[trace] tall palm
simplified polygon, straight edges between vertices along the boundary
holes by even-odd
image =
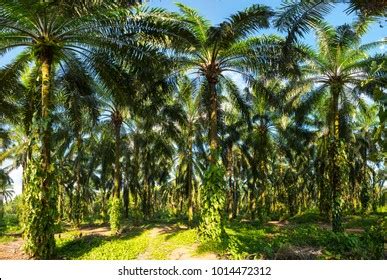
[[[181,69],[184,73],[189,72],[198,76],[198,80],[202,82],[203,94],[203,104],[206,109],[208,133],[209,162],[210,164],[205,177],[205,190],[202,197],[203,203],[207,207],[202,208],[202,221],[200,228],[203,237],[213,239],[219,239],[225,232],[223,228],[222,216],[224,200],[223,193],[223,168],[219,163],[219,126],[221,103],[220,96],[220,86],[228,80],[226,73],[230,73],[248,76],[249,67],[247,61],[254,56],[253,46],[261,45],[262,40],[256,38],[250,39],[247,37],[260,29],[269,27],[269,18],[274,14],[267,6],[254,5],[229,17],[230,18],[213,27],[210,22],[200,15],[194,10],[182,4],[177,4],[181,12],[175,16],[183,24],[184,30],[188,30],[188,35],[184,37],[179,45],[175,46],[177,50],[177,60],[180,64]]]
[[[361,100],[365,94],[373,98],[373,90],[385,87],[384,69],[380,67],[385,59],[384,56],[377,56],[372,57],[367,54],[367,50],[385,42],[373,43],[361,46],[360,40],[364,30],[345,25],[334,28],[324,23],[315,25],[318,42],[318,49],[316,53],[310,53],[308,65],[306,65],[304,82],[308,82],[316,86],[306,99],[307,107],[325,99],[325,114],[326,124],[330,141],[330,183],[332,190],[332,224],[334,232],[342,230],[341,217],[341,197],[343,177],[340,173],[340,161],[345,161],[343,153],[343,141],[350,130],[348,123],[349,119],[349,113],[353,107],[361,106]],[[345,168],[346,164],[342,162],[341,167]]]
[[[0,169],[0,221],[1,221],[4,215],[4,201],[7,202],[7,200],[11,199],[14,193],[13,187],[11,186],[12,182],[12,180],[9,175],[4,169]]]
[[[218,111],[220,106],[218,97],[219,93],[218,87],[225,79],[226,72],[247,75],[246,66],[246,59],[251,56],[251,47],[260,41],[253,39],[248,39],[248,35],[252,34],[258,30],[269,26],[269,18],[274,14],[267,6],[255,5],[231,16],[225,21],[216,26],[212,26],[209,21],[202,17],[194,10],[182,4],[177,4],[181,13],[177,16],[184,24],[191,35],[185,38],[188,45],[185,50],[185,55],[177,59],[182,63],[185,72],[188,70],[197,74],[206,85],[208,92],[206,96],[208,127],[209,125],[209,136],[210,158],[212,162],[216,161],[215,154],[218,149]]]
[[[84,135],[92,130],[92,127],[95,123],[98,116],[97,107],[97,100],[95,96],[95,87],[93,81],[86,73],[82,72],[82,69],[78,69],[74,66],[65,70],[58,78],[55,82],[56,91],[60,92],[55,103],[64,109],[63,117],[56,122],[58,133],[65,140],[62,146],[70,151],[70,157],[74,157],[74,165],[73,163],[75,181],[74,182],[75,202],[71,218],[75,222],[76,226],[80,226],[83,202],[81,198],[83,190],[86,186],[82,170],[82,166],[87,159],[84,153]],[[66,136],[61,135],[64,132]]]
[[[193,218],[194,196],[194,187],[197,182],[198,172],[200,172],[200,167],[195,152],[197,137],[201,130],[201,114],[199,110],[200,102],[200,96],[195,87],[191,82],[188,77],[183,77],[179,82],[177,92],[176,101],[183,111],[184,117],[184,121],[179,125],[180,131],[179,138],[176,139],[178,147],[177,155],[178,159],[177,168],[177,180],[183,184],[184,192],[188,199],[188,220],[190,224],[192,224]]]
[[[271,176],[270,171],[276,164],[277,157],[284,158],[292,151],[300,150],[301,146],[306,144],[310,134],[308,130],[301,125],[296,123],[294,119],[294,108],[303,92],[305,88],[294,83],[287,83],[277,79],[273,80],[261,79],[254,82],[253,86],[247,90],[249,99],[250,115],[249,125],[244,129],[243,140],[243,151],[249,163],[251,175],[250,192],[250,212],[252,220],[254,220],[256,211],[255,207],[257,201],[259,206],[259,212],[262,216],[270,211],[268,202],[271,199],[269,194],[273,192],[270,181]]]

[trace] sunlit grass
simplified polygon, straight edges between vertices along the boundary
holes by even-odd
[[[148,246],[148,231],[142,231],[136,230],[122,237],[108,236],[93,236],[77,237],[76,233],[66,234],[64,239],[57,239],[58,253],[58,257],[66,259],[98,260],[127,260],[136,259],[139,254],[145,251]]]
[[[0,235],[0,243],[6,243],[14,241],[18,238],[15,237],[6,235]]]
[[[152,240],[150,246],[151,250],[150,255],[151,259],[160,260],[169,259],[173,251],[179,248],[184,247],[188,248],[194,245],[197,241],[197,234],[196,230],[190,229],[192,230],[179,230],[175,232],[169,233],[165,233],[160,235],[156,238]]]

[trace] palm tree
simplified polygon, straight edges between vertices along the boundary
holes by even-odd
[[[316,86],[306,99],[306,106],[310,108],[311,104],[315,104],[320,100],[324,100],[326,124],[330,141],[329,148],[329,158],[330,182],[332,194],[332,226],[334,231],[342,230],[341,216],[342,202],[341,196],[347,164],[345,158],[345,149],[343,140],[347,137],[349,130],[348,122],[350,118],[348,114],[354,106],[360,106],[363,94],[373,97],[371,89],[383,88],[385,78],[380,74],[383,70],[379,67],[372,68],[372,65],[380,65],[385,58],[381,56],[369,57],[367,50],[385,42],[373,43],[361,46],[360,39],[364,29],[345,25],[334,28],[323,22],[315,26],[318,40],[318,52],[309,54],[309,62],[305,69],[305,78],[303,82],[308,82]]]
[[[225,21],[216,26],[212,26],[209,21],[202,17],[194,10],[182,4],[177,4],[181,12],[175,16],[181,22],[188,33],[175,48],[177,52],[177,60],[180,65],[180,70],[185,73],[187,72],[198,75],[198,79],[202,82],[203,102],[207,115],[209,158],[210,167],[207,173],[206,190],[203,194],[203,202],[208,208],[202,208],[203,213],[202,218],[203,223],[200,228],[209,233],[202,236],[218,239],[219,234],[223,234],[221,212],[223,211],[222,184],[218,179],[222,177],[223,170],[218,161],[220,153],[219,148],[219,126],[221,103],[220,96],[220,86],[226,84],[229,79],[225,73],[235,73],[248,76],[248,66],[246,61],[254,56],[253,46],[262,45],[262,39],[247,39],[248,35],[252,34],[258,30],[269,26],[269,19],[274,13],[266,6],[255,5],[231,16]],[[203,217],[212,212],[220,214],[210,217]]]
[[[201,16],[194,10],[182,4],[177,4],[180,9],[181,15],[177,15],[192,35],[185,38],[188,45],[183,56],[177,59],[182,63],[184,71],[191,71],[198,75],[206,84],[208,92],[205,97],[206,98],[207,114],[209,129],[209,136],[210,158],[212,162],[216,161],[215,153],[218,153],[218,131],[219,91],[218,87],[225,79],[225,73],[236,73],[248,76],[246,68],[244,68],[246,59],[252,55],[250,48],[259,42],[259,40],[247,39],[247,36],[262,28],[267,28],[269,25],[269,18],[274,14],[267,6],[255,5],[231,16],[225,21],[216,26],[211,26],[210,22]]]
[[[184,120],[180,125],[180,132],[179,136],[176,140],[178,148],[177,155],[178,159],[177,166],[177,180],[183,184],[184,192],[185,196],[188,198],[188,221],[191,226],[193,221],[194,197],[194,191],[195,187],[198,183],[198,177],[201,168],[195,152],[196,147],[196,143],[198,139],[197,135],[200,134],[202,117],[199,109],[200,105],[200,96],[195,87],[189,79],[189,78],[185,76],[179,82],[177,90],[178,92],[176,98],[177,103],[184,113]]]
[[[7,200],[11,199],[14,193],[14,191],[11,185],[12,184],[12,180],[9,176],[9,175],[4,169],[0,169],[0,222],[4,215],[4,208],[3,210],[4,200],[7,202]]]
[[[300,124],[296,123],[294,119],[294,108],[305,90],[304,86],[299,86],[293,82],[287,82],[277,79],[267,79],[262,78],[255,81],[250,89],[246,89],[248,98],[249,110],[249,121],[247,126],[242,130],[243,148],[243,152],[250,166],[250,172],[249,189],[250,193],[249,204],[251,219],[255,220],[256,206],[258,201],[260,218],[263,218],[270,210],[270,194],[274,193],[273,187],[269,187],[274,183],[269,179],[273,176],[272,171],[278,163],[278,159],[282,159],[281,173],[287,173],[287,164],[284,159],[288,161],[293,160],[294,156],[290,156],[291,153],[301,150],[301,147],[306,145],[312,134]],[[294,211],[289,211],[291,215],[295,214]]]
[[[74,189],[75,201],[71,217],[77,227],[79,227],[81,221],[83,205],[82,194],[86,186],[85,176],[82,176],[82,166],[86,163],[87,159],[84,153],[84,134],[89,133],[96,121],[98,116],[97,100],[95,94],[95,86],[92,79],[85,73],[74,65],[73,67],[65,69],[55,82],[57,100],[54,101],[59,106],[63,107],[64,111],[60,113],[64,116],[55,122],[57,127],[54,137],[58,134],[63,137],[58,137],[59,141],[66,139],[59,149],[70,151],[69,156],[74,158],[74,162],[73,166],[74,170],[73,174],[75,178],[74,183]]]

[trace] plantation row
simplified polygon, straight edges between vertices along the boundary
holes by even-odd
[[[137,5],[128,5],[127,1],[66,1],[0,0],[0,56],[13,49],[17,53],[11,62],[0,69],[0,164],[9,159],[13,166],[0,169],[0,195],[8,198],[12,193],[9,173],[12,168],[23,167],[23,192],[18,210],[27,254],[35,258],[47,259],[55,257],[55,233],[58,224],[70,223],[78,227],[84,222],[109,221],[112,233],[119,233],[124,220],[136,223],[155,218],[179,217],[197,229],[202,240],[221,240],[226,238],[225,219],[242,219],[262,222],[290,217],[315,208],[331,224],[334,232],[343,232],[343,215],[375,211],[385,203],[383,158],[385,154],[386,56],[378,51],[386,44],[386,40],[361,45],[368,26],[382,17],[385,5],[363,6],[356,1],[350,3],[347,12],[357,15],[356,21],[336,27],[323,20],[336,5],[328,1],[289,1],[277,10],[257,4],[232,15],[223,22],[215,26],[190,7],[178,3],[179,13]],[[308,46],[301,39],[308,31],[316,33],[317,46]],[[259,35],[260,30],[273,27],[285,35]]]

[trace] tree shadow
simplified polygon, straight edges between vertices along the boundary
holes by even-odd
[[[71,259],[76,259],[80,258],[99,246],[101,246],[107,242],[110,242],[118,240],[128,240],[136,237],[140,235],[144,232],[145,228],[135,228],[130,231],[126,230],[119,235],[105,236],[96,234],[92,234],[84,236],[79,236],[73,240],[67,241],[58,241],[64,243],[63,246],[59,245],[57,249],[56,259],[64,259],[62,260]]]

